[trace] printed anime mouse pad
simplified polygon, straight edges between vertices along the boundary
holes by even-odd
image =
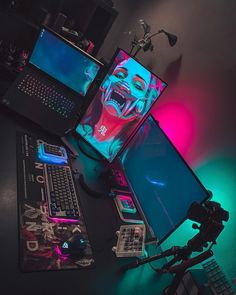
[[[19,256],[21,270],[24,272],[38,271],[57,270],[71,269],[92,268],[95,262],[93,256],[92,251],[83,217],[82,212],[78,221],[72,223],[66,222],[55,222],[48,219],[48,211],[44,188],[43,163],[38,159],[37,150],[37,139],[30,135],[22,133],[17,133],[17,180],[19,219],[19,240],[20,247]],[[80,252],[75,255],[64,255],[65,251],[60,250],[67,247],[70,240],[74,235],[79,235],[83,240],[84,245]]]

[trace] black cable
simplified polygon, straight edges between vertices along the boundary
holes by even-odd
[[[149,263],[148,261],[148,264],[151,268],[153,270],[158,273],[159,273],[160,268],[159,270],[159,268],[155,268],[150,261]],[[148,258],[150,258],[149,247],[147,250]],[[155,255],[159,254],[157,253],[155,254],[153,255]],[[159,245],[155,246],[158,247],[158,246]]]

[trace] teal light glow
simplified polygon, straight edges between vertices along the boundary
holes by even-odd
[[[135,295],[144,295],[162,294],[162,291],[169,285],[172,280],[172,275],[168,274],[161,275],[152,270],[149,264],[145,264],[136,268],[123,272],[120,278],[119,283],[114,290],[113,295],[122,295],[126,294]],[[156,268],[161,268],[162,265],[166,263],[166,259],[162,257],[162,259],[152,262],[152,266]],[[149,250],[148,250],[150,257],[158,252],[153,245],[149,245]],[[125,261],[122,262],[125,264]],[[150,288],[147,287],[150,286]]]
[[[66,242],[64,242],[62,246],[62,248],[68,249],[69,247],[68,243]]]
[[[225,227],[224,229],[217,239],[217,243],[213,248],[214,255],[216,260],[221,266],[223,270],[228,276],[229,280],[230,279],[236,276],[236,258],[234,254],[236,241],[236,204],[235,200],[236,192],[236,158],[224,158],[218,157],[207,161],[195,169],[195,172],[206,188],[212,191],[213,195],[212,200],[220,203],[223,209],[229,211],[230,218],[228,222],[224,223]],[[182,246],[199,231],[192,229],[192,221],[187,220],[162,244],[162,248],[166,249],[175,245]],[[201,265],[198,265],[193,268],[201,268]]]
[[[212,200],[219,202],[223,208],[229,212],[229,221],[225,224],[225,228],[217,240],[217,245],[213,249],[216,259],[230,279],[236,276],[236,258],[234,254],[236,241],[236,204],[235,200],[236,192],[236,159],[231,157],[225,158],[219,157],[210,160],[202,165],[195,170],[199,176],[208,189],[209,189],[213,192],[213,196]]]

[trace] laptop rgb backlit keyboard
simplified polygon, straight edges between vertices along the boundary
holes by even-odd
[[[75,103],[70,99],[63,94],[52,84],[43,82],[37,77],[35,77],[29,74],[25,74],[27,75],[21,80],[17,86],[18,89],[29,96],[36,98],[44,105],[48,108],[58,113],[63,117],[68,118],[75,107]]]

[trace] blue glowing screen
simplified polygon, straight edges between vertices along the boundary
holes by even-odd
[[[78,93],[83,96],[85,96],[91,84],[95,78],[98,73],[100,66],[93,58],[86,54],[81,50],[70,45],[65,41],[52,33],[42,28],[36,43],[29,62],[52,77]]]
[[[188,210],[191,204],[195,201],[201,203],[209,197],[208,191],[204,187],[191,169],[180,155],[176,149],[153,118],[149,116],[139,129],[128,145],[126,149],[120,156],[121,161],[128,181],[139,203],[148,222],[159,241],[162,241],[186,219]]]

